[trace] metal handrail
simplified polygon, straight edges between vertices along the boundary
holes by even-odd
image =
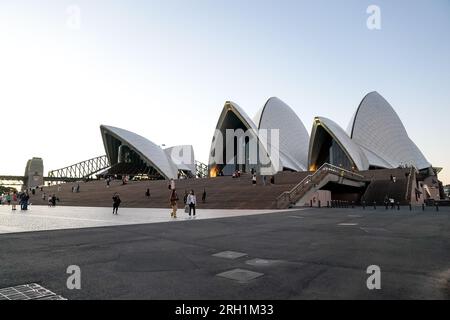
[[[411,179],[411,175],[412,177],[414,167],[412,166],[410,169],[410,171],[407,182],[407,188],[405,196],[405,200],[411,200],[410,198],[412,187],[410,191]]]
[[[364,176],[353,172],[349,170],[332,165],[328,163],[324,163],[316,172],[307,176],[303,179],[289,191],[284,191],[281,195],[277,197],[277,204],[281,200],[289,200],[289,202],[292,202],[292,195],[297,193],[307,185],[311,186],[315,180],[315,178],[323,175],[325,176],[329,173],[346,177],[350,176],[359,178],[364,180]],[[319,183],[322,179],[322,176],[318,181]]]

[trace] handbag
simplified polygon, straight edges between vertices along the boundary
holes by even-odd
[[[184,213],[189,213],[189,208],[190,210],[189,205],[185,205],[184,211],[186,212]]]

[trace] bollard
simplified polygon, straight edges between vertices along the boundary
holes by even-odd
[[[412,205],[413,204],[409,203],[409,210],[412,211]]]
[[[440,204],[436,203],[436,210],[438,213],[439,209],[439,205]]]
[[[356,208],[355,207],[355,203],[356,202],[352,201],[352,209]]]
[[[388,202],[385,202],[385,210],[388,210],[389,205]]]
[[[422,211],[425,211],[425,204],[423,202],[422,207]]]
[[[400,210],[400,204],[401,203],[397,202],[397,210]]]
[[[313,206],[313,202],[314,201],[310,200],[310,205],[311,209]]]
[[[327,208],[330,208],[330,203],[331,202],[327,201]]]
[[[363,210],[365,210],[366,205],[365,201],[362,202]]]
[[[376,202],[375,200],[373,204],[374,210],[376,210]]]
[[[318,208],[321,208],[321,201],[319,199],[318,204]]]

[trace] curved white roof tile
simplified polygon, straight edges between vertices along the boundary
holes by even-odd
[[[163,149],[151,141],[137,134],[120,128],[110,126],[102,125],[101,130],[103,138],[105,138],[105,134],[110,134],[127,145],[136,152],[152,166],[163,176],[167,179],[177,179],[177,169],[173,163],[169,159]]]
[[[369,150],[373,155],[367,155],[371,159],[375,156],[389,164],[389,166],[395,168],[402,164],[414,165],[417,169],[423,169],[431,166],[414,142],[410,139],[404,126],[399,117],[390,104],[377,92],[372,92],[365,96],[358,108],[349,126],[348,130],[352,140],[359,145],[364,148],[365,151]],[[376,165],[374,162],[370,165]]]
[[[258,129],[279,129],[279,143],[280,159],[282,166],[292,170],[301,171],[307,170],[308,165],[309,134],[301,120],[293,110],[285,102],[275,97],[271,97],[266,103],[257,113],[254,120]],[[268,148],[270,151],[270,144]]]

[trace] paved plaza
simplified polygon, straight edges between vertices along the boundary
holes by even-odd
[[[199,220],[181,220],[167,223],[168,210],[123,210],[117,218],[110,215],[109,209],[33,207],[29,213],[13,213],[1,208],[0,261],[0,289],[32,284],[41,286],[56,296],[74,299],[450,299],[450,209],[443,208],[438,212],[431,208],[424,212],[417,208],[411,212],[406,207],[401,210],[368,209],[308,209],[274,212],[199,211]],[[381,290],[367,289],[367,267],[375,264],[381,268]],[[66,283],[69,276],[66,271],[71,264],[81,268],[81,290],[68,290]],[[44,229],[58,230],[23,232]],[[205,219],[214,215],[220,219]],[[22,232],[12,234],[14,228]]]
[[[10,233],[83,228],[140,224],[170,222],[178,222],[189,220],[189,215],[184,212],[184,208],[180,208],[177,213],[177,219],[172,219],[170,216],[171,209],[167,208],[158,209],[154,208],[136,209],[138,208],[119,208],[119,215],[112,215],[112,208],[71,207],[57,206],[58,207],[38,206],[30,206],[28,211],[11,211],[11,206],[0,206],[0,233]],[[220,218],[250,215],[269,213],[277,210],[237,210],[197,209],[196,220]]]

